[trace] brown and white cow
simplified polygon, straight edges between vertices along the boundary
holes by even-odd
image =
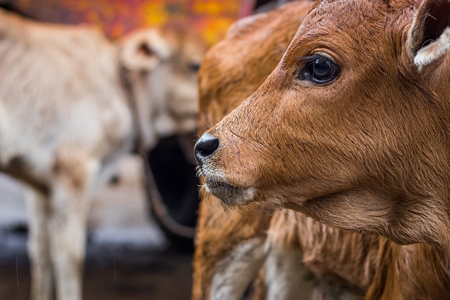
[[[50,300],[55,286],[57,299],[82,299],[81,279],[84,254],[86,217],[90,192],[109,177],[120,160],[132,146],[136,133],[131,105],[135,102],[140,114],[140,126],[143,130],[143,141],[147,147],[152,147],[161,136],[192,130],[196,127],[197,100],[196,69],[205,50],[204,45],[193,32],[175,29],[148,29],[135,32],[117,43],[108,40],[96,28],[52,25],[29,21],[0,10],[0,170],[13,176],[31,187],[29,206],[30,222],[29,252],[32,264],[32,299]]]
[[[294,250],[302,249],[304,262],[317,276],[352,285],[367,292],[366,299],[409,299],[413,298],[434,299],[445,297],[450,290],[446,274],[434,249],[426,245],[400,246],[381,238],[344,232],[322,225],[300,214],[289,211],[281,211],[273,218],[269,233],[271,237],[269,245]],[[250,280],[243,277],[256,273],[255,269],[267,255],[263,246],[265,237],[264,232],[271,210],[265,212],[260,209],[246,208],[243,213],[227,213],[222,210],[217,199],[203,190],[203,202],[201,207],[195,266],[194,299],[205,299],[217,297],[217,287],[231,296],[226,299],[236,299]],[[267,57],[276,58],[275,46],[279,45],[276,40],[286,28],[275,26],[267,20],[273,20],[276,15],[271,15],[270,19],[258,18],[247,23],[240,35],[232,35],[209,52],[203,62],[200,79],[200,121],[201,131],[213,125],[236,106],[257,87],[257,73],[262,81],[267,74],[263,66],[270,65],[270,60],[265,60],[259,51],[266,51]],[[227,163],[242,167],[241,152],[233,158],[229,155]],[[245,132],[251,136],[241,136],[248,144],[260,142],[251,139],[254,134],[249,126]],[[239,126],[253,120],[251,112],[234,125]],[[206,160],[213,166],[221,150],[219,141],[219,151]],[[265,39],[261,37],[251,40],[261,32],[271,35]],[[245,49],[251,54],[236,56],[240,49]],[[238,150],[241,145],[229,145],[229,151]],[[284,11],[282,17],[287,22],[291,16]],[[233,202],[234,189],[230,189],[228,197]],[[270,208],[273,204],[267,202],[261,207]],[[411,4],[409,15],[415,12],[415,7]],[[264,47],[255,46],[254,41],[262,43]],[[271,156],[267,154],[264,158],[271,163]],[[281,129],[273,125],[268,131]],[[226,57],[242,59],[234,62]],[[251,262],[251,255],[257,256],[255,261]],[[270,116],[265,115],[265,120],[271,120]],[[246,165],[241,172],[248,172]],[[352,213],[352,218],[361,217]],[[240,136],[240,131],[232,133]],[[229,270],[228,277],[223,275]],[[302,96],[298,91],[294,95]],[[292,6],[286,11],[293,11]],[[239,176],[238,169],[234,175]]]

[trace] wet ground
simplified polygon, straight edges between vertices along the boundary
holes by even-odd
[[[99,258],[99,253],[90,253],[87,259],[84,280],[84,300],[96,300],[107,299],[112,300],[133,299],[137,300],[150,299],[190,299],[191,273],[192,272],[190,255],[170,252],[158,253],[149,252],[144,249],[124,249],[115,249],[116,254],[108,257]],[[30,283],[29,266],[24,252],[7,261],[2,261],[0,267],[0,299],[15,300],[24,300],[29,299],[29,291]],[[118,253],[122,253],[122,257],[118,257]],[[140,255],[142,259],[136,260]]]
[[[159,229],[148,216],[140,180],[141,172],[138,159],[130,157],[123,165],[119,174],[120,181],[119,185],[109,185],[101,189],[94,195],[89,221],[89,230],[87,240],[87,252],[84,281],[84,300],[117,300],[128,299],[181,300],[190,298],[192,268],[191,263],[192,252],[170,247]],[[26,246],[27,233],[23,189],[12,180],[4,176],[0,176],[0,300],[29,300],[30,277]]]

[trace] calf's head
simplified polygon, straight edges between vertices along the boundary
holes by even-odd
[[[205,188],[229,205],[240,205],[255,201],[270,201],[281,207],[295,209],[323,222],[340,228],[384,235],[400,243],[428,242],[438,245],[450,246],[450,30],[449,25],[450,5],[448,1],[423,1],[419,8],[413,1],[400,0],[396,1],[337,0],[333,1],[318,1],[302,24],[278,66],[256,92],[199,139],[195,149],[201,172],[206,178]]]
[[[121,63],[129,72],[130,83],[137,105],[146,146],[151,147],[155,145],[159,138],[175,134],[192,132],[196,129],[198,109],[197,74],[201,59],[206,50],[206,45],[197,32],[190,28],[163,27],[159,28],[142,29],[132,33],[121,41],[120,54]]]

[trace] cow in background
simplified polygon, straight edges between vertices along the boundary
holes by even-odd
[[[106,181],[114,172],[119,161],[131,148],[137,136],[137,128],[141,129],[140,142],[148,148],[152,148],[160,137],[194,130],[196,126],[197,104],[196,72],[205,48],[200,38],[188,29],[173,29],[169,28],[140,30],[117,42],[108,41],[96,28],[53,25],[27,20],[5,11],[0,11],[0,170],[18,179],[30,187],[29,209],[29,252],[32,268],[32,299],[51,300],[55,287],[57,300],[82,299],[81,283],[85,244],[86,216],[89,206],[89,196],[94,188]],[[137,117],[133,113],[132,105],[136,105]]]

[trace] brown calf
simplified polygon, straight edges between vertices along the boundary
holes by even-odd
[[[319,1],[302,24],[282,60],[274,71],[258,90],[235,110],[201,137],[196,147],[196,154],[206,180],[205,189],[229,205],[240,205],[258,201],[296,210],[327,224],[350,230],[383,235],[401,244],[423,242],[432,244],[438,251],[446,268],[450,273],[450,221],[449,212],[450,152],[449,137],[450,115],[449,94],[450,44],[448,22],[450,3],[446,1],[423,1],[419,9],[413,1]]]
[[[289,261],[290,253],[296,251],[300,253],[292,258],[299,260],[301,250],[304,262],[322,282],[348,286],[364,294],[368,289],[367,299],[409,299],[413,298],[434,299],[442,298],[449,294],[450,289],[447,277],[434,250],[426,245],[399,246],[382,238],[348,233],[324,226],[298,213],[284,211],[276,213],[270,226],[269,234],[270,238],[265,250],[262,250],[265,239],[264,232],[269,216],[259,208],[246,208],[243,213],[236,212],[228,213],[223,212],[216,198],[204,192],[200,215],[199,230],[195,264],[194,299],[220,298],[225,292],[228,299],[237,299],[251,279],[244,277],[255,273],[257,268],[267,256],[277,255],[288,259],[288,264],[294,265],[299,262]],[[240,34],[233,35],[233,29],[227,39],[212,49],[204,59],[200,79],[200,128],[204,130],[218,122],[225,114],[235,107],[258,86],[258,80],[262,81],[271,71],[261,67],[273,65],[282,56],[276,49],[282,45],[278,40],[286,35],[293,34],[287,26],[295,26],[295,13],[302,14],[301,10],[295,11],[295,6],[300,4],[294,3],[284,9],[250,21],[240,22],[246,25]],[[239,55],[239,60],[231,60],[227,57],[237,57],[238,49],[247,49],[246,55]],[[248,256],[256,254],[256,258],[252,263]],[[270,204],[264,206],[271,215]],[[271,33],[270,37],[264,37],[263,33]],[[331,290],[331,296],[338,297]],[[267,20],[280,20],[272,23]],[[277,271],[286,273],[286,269]]]
[[[168,29],[150,29],[137,32],[117,43],[109,42],[96,28],[50,25],[25,20],[12,14],[0,11],[0,170],[20,179],[31,188],[29,207],[30,216],[29,227],[30,232],[29,251],[32,268],[32,299],[50,300],[55,286],[57,299],[82,299],[81,285],[86,219],[90,192],[111,175],[121,158],[125,156],[133,143],[136,133],[130,101],[135,101],[141,115],[142,141],[148,147],[152,147],[161,136],[196,129],[196,70],[191,70],[192,65],[198,65],[205,48],[192,33]],[[126,94],[135,96],[128,100]]]

